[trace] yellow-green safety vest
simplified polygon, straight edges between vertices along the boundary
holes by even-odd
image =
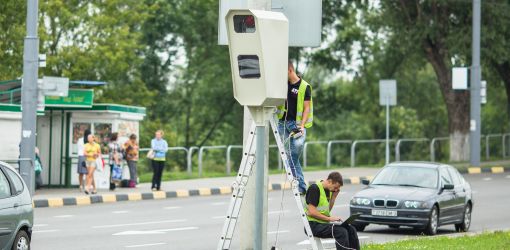
[[[330,217],[330,208],[329,210],[330,205],[329,201],[326,195],[322,182],[320,182],[316,184],[319,188],[320,194],[319,202],[317,208],[318,212],[326,216]],[[308,221],[312,221],[320,223],[330,223],[327,221],[325,221],[317,219],[308,215],[307,216]],[[308,206],[306,206],[305,211],[307,215],[308,213]],[[330,191],[329,195],[329,199],[331,199],[332,194]]]
[[[310,84],[305,81],[306,80],[301,79],[301,83],[299,88],[298,90],[297,103],[296,118],[296,122],[298,126],[300,125],[303,117],[304,105],[304,99],[307,86],[310,86],[310,90],[312,90],[312,88]],[[310,128],[313,124],[313,99],[311,96],[310,103],[310,108],[308,116],[308,118],[305,124],[305,128]],[[278,113],[277,111],[278,117],[279,119],[283,119],[284,113],[288,110],[286,110],[284,105],[278,107]]]

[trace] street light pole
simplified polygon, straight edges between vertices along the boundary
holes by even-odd
[[[27,14],[26,27],[27,35],[24,41],[24,54],[21,107],[22,109],[22,128],[20,148],[20,158],[31,159],[31,161],[20,161],[20,173],[25,182],[28,186],[32,196],[34,192],[34,169],[35,157],[36,135],[37,96],[38,64],[38,53],[39,39],[37,34],[38,26],[38,0],[27,0]]]
[[[480,58],[480,31],[481,9],[481,0],[473,0],[473,14],[472,23],[473,27],[472,38],[472,56],[471,77],[470,100],[471,98],[470,107],[470,165],[476,167],[480,166],[480,144],[481,122],[481,108],[480,101],[481,97],[480,86],[481,77]]]

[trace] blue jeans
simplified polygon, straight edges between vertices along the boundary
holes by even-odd
[[[279,121],[278,126],[278,133],[282,136],[282,140],[284,141],[285,150],[287,154],[289,159],[288,163],[292,172],[293,176],[297,179],[299,183],[298,188],[301,193],[305,193],[307,188],[301,166],[300,161],[300,157],[303,151],[303,147],[305,142],[306,134],[306,128],[302,136],[296,139],[289,137],[290,132],[298,127],[295,121]]]

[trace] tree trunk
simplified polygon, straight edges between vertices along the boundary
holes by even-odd
[[[433,41],[428,37],[424,42],[424,49],[428,60],[433,67],[436,74],[441,92],[447,109],[448,119],[448,130],[450,137],[450,161],[469,161],[469,143],[470,97],[468,90],[453,91],[452,87],[451,80],[451,67],[448,61],[449,59],[447,51],[441,43],[437,41]]]
[[[497,71],[504,83],[505,88],[507,97],[507,112],[510,118],[510,61],[507,61],[500,64],[499,64],[495,62],[492,63],[494,67]]]

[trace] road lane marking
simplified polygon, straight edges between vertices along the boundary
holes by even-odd
[[[329,239],[321,239],[322,244],[334,244],[335,242],[335,240],[331,238]],[[310,245],[310,244],[309,240],[304,240],[302,241],[297,243],[298,247],[300,245]],[[370,238],[369,236],[358,236],[358,239],[365,239]]]
[[[36,234],[41,233],[47,233],[61,231],[59,230],[53,229],[55,230],[35,230],[32,232]]]
[[[91,228],[110,228],[119,227],[130,226],[145,225],[160,224],[167,223],[184,222],[187,220],[183,219],[178,219],[180,220],[174,220],[156,221],[148,222],[134,223],[118,224],[106,225],[94,226]]]
[[[178,209],[182,208],[178,206],[171,206],[169,207],[164,207],[164,209],[169,210]]]
[[[113,214],[124,214],[129,212],[130,211],[122,210],[120,211],[112,211]]]
[[[143,235],[160,234],[164,234],[167,232],[184,231],[193,230],[197,230],[200,228],[196,227],[184,227],[180,228],[163,229],[155,230],[135,231],[127,231],[111,234],[114,236],[119,236],[138,235]]]
[[[285,230],[282,230],[278,231],[271,231],[266,233],[269,234],[274,234],[278,233],[279,234],[288,233],[291,231]]]
[[[226,202],[215,202],[210,205],[214,206],[219,206],[227,204]]]
[[[489,181],[493,179],[489,177],[488,177],[487,178],[483,178],[484,181]]]
[[[131,248],[146,247],[151,246],[164,245],[168,243],[152,243],[150,244],[135,245],[125,246],[127,248]]]
[[[334,205],[335,208],[340,207],[347,207],[350,205],[346,204],[342,204],[340,205]]]
[[[35,224],[34,227],[44,227],[48,226],[48,224]]]
[[[70,218],[75,216],[73,215],[57,215],[59,216],[54,216],[54,218]]]
[[[290,211],[291,210],[284,210],[282,211],[278,210],[276,211],[272,211],[268,212],[268,215],[276,214],[281,213],[279,212],[286,213]]]

